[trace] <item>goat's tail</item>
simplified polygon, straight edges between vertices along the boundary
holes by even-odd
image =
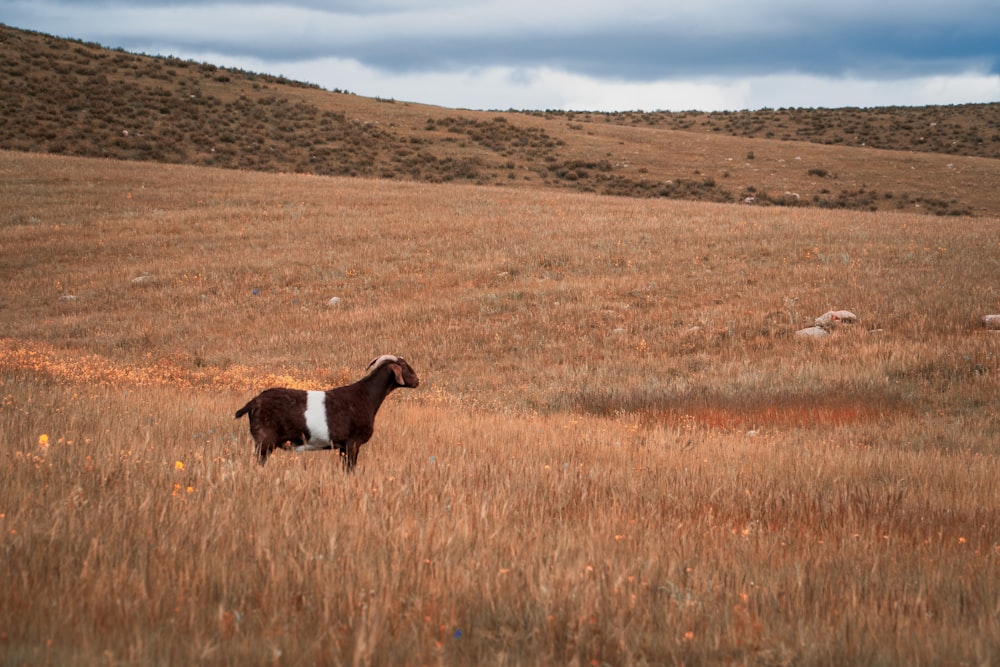
[[[252,407],[252,401],[250,401],[236,412],[234,418],[239,419],[244,415],[250,412]]]

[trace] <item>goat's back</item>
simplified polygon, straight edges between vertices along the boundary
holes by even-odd
[[[252,427],[257,422],[265,422],[279,430],[300,429],[304,424],[304,416],[307,403],[307,392],[303,390],[282,388],[270,388],[262,392],[252,399],[235,414],[237,418],[245,414],[249,414]]]

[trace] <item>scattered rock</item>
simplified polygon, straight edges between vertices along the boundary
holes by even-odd
[[[858,318],[853,312],[845,310],[838,310],[836,311],[829,311],[816,318],[815,323],[816,326],[825,327],[829,328],[838,324],[851,324],[856,323]]]
[[[799,330],[795,335],[799,337],[816,338],[828,337],[838,324],[852,324],[857,322],[858,318],[853,312],[845,310],[831,310],[816,318],[814,326]]]
[[[1000,314],[990,314],[982,317],[982,322],[984,326],[988,329],[995,330],[1000,330]]]
[[[823,338],[830,335],[829,329],[819,326],[814,326],[796,331],[795,335],[798,337],[809,338]]]
[[[140,284],[148,282],[152,280],[152,277],[148,274],[143,274],[132,279],[131,282],[133,284]]]
[[[77,296],[69,294],[65,295],[63,295],[59,297],[60,302],[61,301],[75,301],[77,300]]]

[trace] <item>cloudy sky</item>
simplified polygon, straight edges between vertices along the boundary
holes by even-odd
[[[0,23],[152,55],[166,55],[286,77],[365,95],[469,109],[691,110],[948,104],[1000,101],[1000,0],[600,0],[228,0],[0,0]]]

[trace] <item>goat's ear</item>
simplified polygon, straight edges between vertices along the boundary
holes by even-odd
[[[392,363],[389,367],[394,373],[397,384],[401,386],[405,386],[405,382],[403,378],[402,369],[398,364]]]

